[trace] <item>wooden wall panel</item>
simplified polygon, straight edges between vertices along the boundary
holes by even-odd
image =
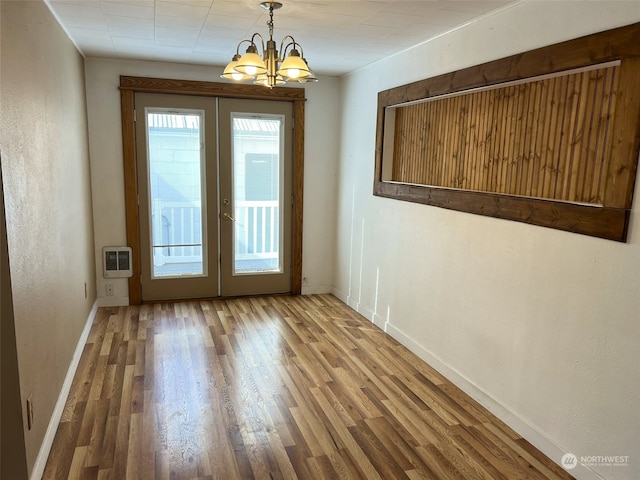
[[[379,92],[378,101],[374,195],[539,225],[619,241],[626,241],[640,149],[640,23],[630,25],[537,49]]]
[[[549,78],[397,107],[395,145],[392,180],[409,184],[435,186],[591,204],[603,204],[605,184],[600,179],[609,162],[612,124],[609,120],[615,113],[615,100],[620,67],[616,65]]]

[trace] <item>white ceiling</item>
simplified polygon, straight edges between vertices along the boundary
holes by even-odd
[[[268,38],[268,12],[259,6],[258,0],[45,0],[71,38],[85,56],[115,57],[224,66],[230,61],[240,40],[249,38],[255,31]],[[427,0],[415,1],[369,0],[281,0],[283,7],[274,13],[274,39],[279,46],[284,35],[292,35],[304,50],[304,55],[315,73],[321,75],[342,75],[438,35],[521,0]]]

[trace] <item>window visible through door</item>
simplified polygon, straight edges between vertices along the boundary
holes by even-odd
[[[281,188],[283,167],[280,160],[284,160],[283,137],[284,117],[248,117],[242,114],[234,114],[233,119],[233,134],[234,210],[234,247],[233,274],[262,273],[282,272],[281,215],[282,190]]]
[[[204,203],[203,181],[205,177],[204,136],[201,128],[204,112],[167,112],[151,109],[146,111],[149,173],[149,185],[151,204],[152,269],[151,279],[183,276],[206,275],[207,271],[204,255],[206,251],[203,234],[207,221],[206,203]]]

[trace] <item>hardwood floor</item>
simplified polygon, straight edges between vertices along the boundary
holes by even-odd
[[[397,342],[329,294],[184,302],[99,309],[79,366],[47,464],[43,479],[369,479],[572,479],[570,475]]]

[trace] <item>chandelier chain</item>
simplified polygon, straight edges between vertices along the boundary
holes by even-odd
[[[269,9],[269,14],[270,18],[267,24],[269,28],[269,34],[271,40],[273,37],[273,30],[274,26],[273,19],[273,6],[270,6]]]

